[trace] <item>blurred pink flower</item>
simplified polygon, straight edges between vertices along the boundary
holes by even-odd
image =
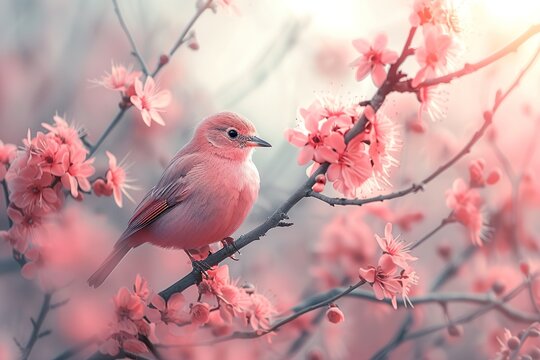
[[[424,113],[432,121],[439,121],[444,119],[446,115],[444,107],[444,103],[446,99],[443,92],[440,90],[440,86],[427,86],[419,89],[418,96],[420,100],[420,106],[417,119],[419,123],[422,123]]]
[[[382,33],[376,36],[372,44],[363,39],[358,39],[353,41],[353,46],[361,53],[360,57],[351,63],[351,66],[357,67],[356,76],[356,81],[361,81],[371,72],[372,79],[375,86],[380,87],[385,80],[387,75],[385,67],[386,65],[395,63],[398,57],[398,53],[386,49],[387,43],[387,38],[386,34]]]
[[[448,70],[452,64],[452,55],[453,40],[451,36],[443,33],[435,27],[425,33],[424,45],[416,50],[415,54],[417,60],[421,67],[412,82],[412,86],[416,87],[422,82],[428,79],[441,74]]]
[[[143,88],[142,82],[138,79],[135,80],[135,90],[136,94],[130,97],[132,103],[141,113],[143,120],[147,126],[151,125],[152,120],[160,125],[164,126],[165,124],[159,112],[163,112],[164,108],[168,106],[171,100],[171,95],[170,91],[166,90],[159,91],[153,78],[148,76]]]
[[[459,178],[454,181],[452,189],[446,191],[446,203],[449,208],[453,210],[452,215],[455,219],[464,225],[469,231],[472,242],[480,247],[483,243],[483,232],[484,218],[481,209],[483,204],[483,200],[478,191],[469,187],[463,179]]]
[[[125,332],[132,335],[136,335],[138,331],[135,321],[143,319],[145,307],[141,299],[136,295],[131,293],[126,287],[122,287],[113,298],[116,312],[116,329],[120,332]]]
[[[132,71],[132,65],[127,68],[122,65],[115,65],[113,61],[111,72],[104,75],[101,79],[93,82],[103,86],[108,89],[118,91],[126,92],[143,73],[139,71]]]
[[[88,177],[94,174],[95,170],[92,165],[95,159],[94,158],[86,159],[87,151],[83,148],[71,148],[69,156],[69,166],[67,169],[65,174],[61,177],[61,181],[64,187],[65,188],[70,190],[73,197],[78,197],[79,192],[79,188],[84,191],[87,192],[91,190],[91,186]]]
[[[12,160],[16,157],[16,146],[11,144],[4,144],[0,139],[0,181],[4,180],[5,175],[7,171],[7,169]]]
[[[416,27],[421,26],[441,26],[445,31],[457,33],[461,31],[461,27],[459,23],[459,17],[455,9],[452,5],[450,0],[415,0],[413,7],[413,12],[409,18],[411,25]]]
[[[399,162],[396,157],[402,147],[401,137],[395,123],[380,110],[376,114],[371,106],[367,106],[365,110],[365,114],[369,121],[371,126],[369,130],[369,155],[371,159],[373,171],[376,176],[373,177],[374,181],[381,187],[391,186],[389,180],[391,168],[399,166]]]
[[[37,278],[39,271],[45,266],[45,262],[43,254],[40,248],[34,247],[25,252],[25,257],[27,261],[23,266],[21,270],[21,275],[27,279],[33,279]]]
[[[196,302],[194,305],[193,303],[190,310],[191,316],[191,322],[194,324],[198,325],[202,325],[206,324],[209,320],[210,316],[210,308],[209,304],[201,302]]]
[[[161,296],[157,294],[152,297],[151,303],[155,308],[146,307],[146,315],[150,321],[156,324],[156,333],[159,338],[163,338],[172,333],[173,330],[177,325],[186,320],[186,316],[182,312],[185,302],[184,296],[180,293],[176,293],[166,302]]]
[[[142,341],[138,340],[135,336],[128,333],[123,332],[119,332],[113,334],[104,342],[100,345],[99,350],[101,353],[106,354],[113,356],[117,355],[121,349],[134,353],[148,353],[149,351],[146,345]]]
[[[109,169],[106,174],[107,184],[109,186],[112,188],[115,201],[117,205],[121,208],[122,206],[122,194],[132,201],[134,201],[126,189],[133,189],[133,186],[129,185],[130,180],[126,176],[126,170],[122,163],[118,165],[116,157],[108,151],[106,151],[106,154],[109,159]]]
[[[247,311],[247,316],[249,325],[255,330],[263,329],[261,330],[269,329],[270,325],[270,320],[277,312],[272,304],[266,297],[258,293],[254,293],[249,296],[249,298],[251,301],[250,307]]]
[[[141,298],[141,300],[145,303],[149,301],[150,296],[152,292],[149,288],[147,280],[144,278],[139,274],[137,274],[135,280],[133,287],[134,289],[134,293]]]
[[[409,254],[410,249],[410,245],[399,239],[399,236],[395,238],[392,233],[392,223],[387,223],[385,227],[385,236],[386,237],[382,238],[375,233],[375,237],[384,254],[389,254],[394,264],[404,269],[409,269],[410,265],[408,263],[419,259]]]
[[[24,237],[17,235],[14,231],[14,226],[7,231],[0,231],[0,238],[9,243],[11,247],[21,253],[25,253],[28,248],[29,242],[29,237]]]
[[[24,245],[33,236],[35,231],[41,226],[44,213],[41,208],[27,209],[21,209],[14,207],[12,204],[7,210],[7,214],[13,222],[13,226],[10,230],[11,235],[15,237],[20,239]]]

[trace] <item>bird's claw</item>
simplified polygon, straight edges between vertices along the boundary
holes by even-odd
[[[223,247],[227,249],[231,247],[233,248],[234,252],[229,258],[230,258],[235,261],[239,261],[239,259],[234,256],[234,253],[236,253],[240,254],[240,252],[238,248],[236,246],[232,237],[228,237],[220,241],[222,242]]]
[[[212,267],[207,263],[203,260],[192,260],[192,269],[198,272],[203,275],[205,279],[208,279],[209,277],[207,271],[211,269]]]

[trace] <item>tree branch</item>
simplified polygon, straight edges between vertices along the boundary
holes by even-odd
[[[144,74],[147,75],[149,73],[146,65],[142,57],[142,56],[138,50],[134,40],[124,20],[117,2],[117,0],[113,0],[114,9],[120,24],[123,30],[127,37],[132,49],[132,54],[138,61]]]
[[[51,293],[46,293],[44,296],[40,311],[37,320],[31,319],[32,325],[32,331],[29,339],[25,346],[20,348],[21,352],[21,359],[26,360],[28,359],[32,350],[38,339],[44,336],[41,329],[48,313],[50,309],[50,306],[52,295]]]

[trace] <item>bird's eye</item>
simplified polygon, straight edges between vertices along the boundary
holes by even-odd
[[[238,137],[238,133],[237,130],[233,129],[229,129],[227,133],[229,137],[233,139]]]

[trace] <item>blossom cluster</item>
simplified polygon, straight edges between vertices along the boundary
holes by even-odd
[[[44,132],[39,130],[33,137],[29,129],[27,137],[23,141],[23,146],[19,151],[14,145],[0,143],[0,178],[4,183],[9,196],[9,206],[6,212],[13,225],[8,230],[0,232],[0,236],[8,241],[17,252],[26,255],[27,262],[22,269],[22,274],[31,278],[35,277],[36,264],[43,262],[39,249],[44,247],[36,240],[38,231],[43,226],[45,221],[61,210],[68,195],[77,200],[83,200],[85,194],[90,194],[93,187],[97,195],[114,195],[117,203],[121,207],[121,193],[127,194],[125,189],[130,187],[123,167],[117,165],[114,155],[108,153],[110,161],[105,180],[89,178],[95,173],[94,158],[89,157],[89,150],[82,140],[84,133],[56,114],[53,124],[43,123]]]
[[[468,184],[461,178],[456,179],[453,183],[452,188],[446,191],[446,204],[452,211],[450,218],[460,223],[466,227],[469,232],[470,238],[474,244],[481,246],[486,236],[486,228],[487,220],[483,208],[484,201],[478,189],[490,185],[497,183],[500,178],[500,170],[496,169],[491,171],[485,176],[484,171],[485,163],[482,159],[478,159],[471,162],[469,166],[469,172],[470,178]]]
[[[228,265],[211,268],[198,287],[199,293],[197,301],[189,303],[181,293],[173,294],[167,301],[150,290],[147,281],[137,275],[132,291],[124,287],[120,288],[113,300],[115,308],[115,317],[109,326],[109,330],[100,347],[100,352],[115,356],[121,349],[135,353],[147,353],[149,349],[142,339],[147,338],[152,344],[172,344],[182,341],[184,327],[191,332],[202,327],[210,330],[216,336],[224,336],[232,333],[235,328],[250,328],[255,331],[267,331],[270,326],[270,320],[277,313],[271,302],[251,285],[238,286],[238,281],[230,279]]]
[[[131,67],[125,67],[122,65],[117,65],[113,63],[111,72],[106,74],[99,80],[94,82],[110,90],[119,91],[122,97],[121,107],[135,106],[141,113],[142,119],[147,126],[151,126],[152,120],[160,125],[164,126],[165,122],[160,114],[169,104],[171,100],[171,93],[167,90],[160,90],[153,78],[150,76],[146,77],[144,84],[141,80],[142,72],[138,71],[132,71]]]
[[[382,256],[379,258],[377,266],[371,266],[359,269],[359,277],[371,285],[377,299],[382,300],[386,298],[390,299],[394,308],[397,309],[397,296],[400,295],[403,299],[405,304],[409,303],[412,306],[408,296],[412,287],[418,283],[418,277],[415,271],[414,271],[409,263],[418,259],[410,254],[410,245],[406,243],[397,237],[392,236],[392,223],[388,223],[385,227],[385,238],[375,235],[376,240],[383,252]]]
[[[334,189],[347,197],[354,197],[363,192],[384,187],[389,185],[390,169],[398,165],[397,154],[401,148],[401,141],[398,129],[394,122],[381,111],[376,114],[370,105],[364,108],[356,104],[344,104],[337,100],[323,99],[314,101],[308,108],[299,110],[301,121],[296,128],[286,130],[285,137],[292,144],[301,148],[298,158],[298,163],[302,165],[314,160],[314,162],[308,169],[308,175],[314,173],[320,165],[326,162],[330,163],[327,174],[327,179],[333,183]],[[347,134],[354,126],[363,113],[369,119],[364,132],[346,143]],[[318,180],[313,189],[319,192],[323,190],[326,179]]]

